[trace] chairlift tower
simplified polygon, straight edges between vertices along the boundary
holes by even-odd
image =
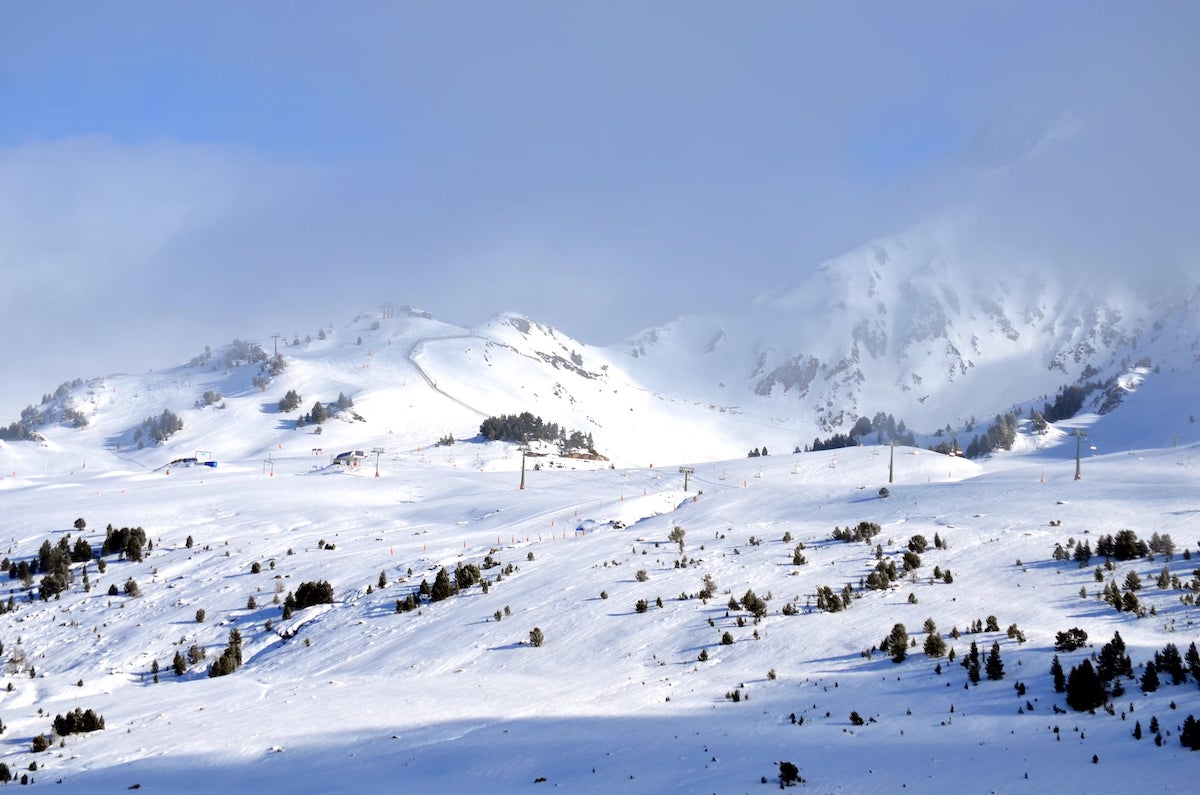
[[[1075,463],[1076,464],[1074,478],[1076,481],[1081,480],[1081,448],[1082,438],[1087,436],[1087,432],[1077,428],[1073,433],[1077,440],[1077,447]]]
[[[376,463],[375,476],[377,479],[380,475],[380,468],[379,470],[380,462],[380,456],[386,451],[379,447],[374,447],[371,452],[376,456]]]
[[[274,343],[274,355],[278,357],[278,339],[282,336],[279,332],[275,332],[270,335],[273,339]]]
[[[685,493],[688,492],[688,488],[689,476],[695,472],[694,467],[684,466],[679,467],[679,472],[685,475],[684,488]]]

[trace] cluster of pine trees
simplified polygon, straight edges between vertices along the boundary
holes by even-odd
[[[269,357],[259,344],[246,340],[234,339],[227,349],[223,358],[223,364],[227,369],[266,361]]]
[[[835,527],[831,534],[832,539],[848,542],[863,542],[868,543],[881,532],[881,527],[876,523],[863,520],[853,528],[848,526],[845,528]]]
[[[1110,697],[1117,698],[1125,692],[1120,677],[1133,678],[1133,666],[1120,633],[1116,632],[1111,640],[1100,649],[1095,667],[1087,657],[1065,674],[1057,654],[1053,657],[1050,671],[1056,692],[1065,693],[1068,705],[1079,712],[1101,707]],[[1059,633],[1056,648],[1063,650],[1078,648],[1081,643],[1086,641],[1086,633],[1076,627],[1066,633]]]
[[[452,574],[444,567],[440,568],[432,585],[424,578],[417,590],[396,601],[396,612],[401,613],[416,609],[424,599],[430,602],[437,602],[445,600],[458,594],[463,590],[477,584],[482,584],[486,594],[487,584],[478,565],[459,563]],[[512,569],[511,565],[505,570],[511,573]],[[500,565],[496,562],[492,565]]]
[[[307,581],[300,584],[294,593],[289,591],[284,601],[282,618],[286,620],[290,618],[295,610],[301,609],[320,604],[332,604],[334,600],[334,593],[331,585],[328,581],[322,580],[320,581]]]
[[[485,440],[492,441],[529,442],[534,441],[557,441],[562,434],[562,430],[558,424],[544,421],[540,416],[536,416],[529,412],[524,412],[518,415],[505,415],[488,417],[480,425],[479,433]]]
[[[1055,422],[1073,417],[1080,411],[1087,396],[1092,392],[1103,386],[1098,382],[1089,382],[1083,386],[1075,385],[1062,386],[1057,394],[1053,403],[1045,402],[1041,413],[1046,422]]]
[[[845,448],[866,443],[870,434],[875,433],[875,443],[882,444],[893,442],[903,445],[916,446],[915,436],[907,428],[903,420],[897,422],[891,414],[878,411],[872,420],[864,416],[859,418],[847,434],[836,433],[825,439],[814,438],[812,445],[805,445],[804,452],[810,452]],[[793,452],[800,452],[798,448]]]
[[[106,537],[101,549],[101,556],[117,554],[120,559],[126,559],[137,562],[143,560],[143,550],[147,545],[147,535],[142,527],[131,527],[114,528],[110,523],[106,528]]]
[[[60,714],[55,717],[53,723],[54,732],[61,738],[75,733],[83,733],[101,730],[105,728],[104,718],[92,709],[82,710],[77,708],[64,715]]]
[[[240,632],[235,628],[230,631],[228,644],[220,656],[209,668],[208,677],[213,678],[230,674],[237,670],[243,662],[242,649],[242,641]]]
[[[972,459],[987,455],[997,450],[1010,450],[1017,436],[1017,417],[1011,413],[1007,413],[1003,416],[997,415],[994,422],[982,436],[976,435],[968,445],[965,451],[965,456]]]
[[[595,450],[594,440],[591,434],[578,431],[568,431],[556,423],[544,421],[541,417],[528,412],[524,412],[518,415],[504,415],[488,417],[481,423],[479,431],[481,438],[490,441],[505,441],[521,443],[536,441],[556,442],[564,451],[573,450],[585,450],[594,454]]]
[[[349,409],[354,406],[353,400],[344,393],[340,392],[337,399],[329,404],[323,403],[319,400],[315,402],[311,410],[297,420],[297,429],[310,424],[320,425],[338,413]],[[295,394],[296,404],[299,404],[299,395]],[[282,400],[280,406],[282,411],[284,404]]]
[[[284,413],[288,413],[296,410],[300,407],[302,400],[301,395],[294,389],[289,389],[278,403],[279,412]]]
[[[164,409],[161,415],[157,417],[147,417],[134,432],[134,440],[138,442],[140,447],[143,434],[149,435],[155,441],[161,443],[183,428],[183,422],[176,414],[169,409]]]

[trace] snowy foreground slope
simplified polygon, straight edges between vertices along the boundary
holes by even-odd
[[[1140,677],[1140,666],[1168,641],[1183,649],[1197,639],[1200,614],[1154,582],[1164,564],[1186,584],[1199,564],[1198,446],[1090,454],[1076,483],[1066,445],[977,463],[899,447],[890,498],[876,496],[887,480],[888,448],[876,447],[699,464],[686,493],[676,467],[543,468],[520,490],[510,447],[466,444],[389,456],[354,471],[315,468],[308,451],[282,451],[272,476],[257,456],[161,472],[133,462],[53,470],[46,449],[14,444],[4,447],[0,499],[8,557],[26,561],[86,520],[83,535],[98,553],[106,525],[144,527],[154,546],[141,563],[110,558],[103,575],[92,562],[57,600],[31,600],[19,579],[8,582],[18,608],[0,617],[8,690],[0,689],[0,762],[59,792],[157,791],[424,792],[434,791],[759,792],[775,787],[780,761],[792,761],[814,791],[1192,791],[1199,756],[1179,745],[1178,730],[1187,714],[1200,715],[1200,689],[1193,680],[1143,695],[1134,679],[1107,712],[1058,714],[1049,672],[1055,633],[1077,626],[1088,631],[1091,647],[1059,655],[1068,670],[1120,631]],[[1097,598],[1096,566],[1051,560],[1052,548],[1124,529],[1169,535],[1192,557],[1121,562],[1104,576],[1121,584],[1132,569],[1142,577],[1145,618],[1117,612]],[[867,520],[880,523],[883,556],[896,561],[916,533],[930,540],[919,570],[885,590],[859,590],[875,563],[874,546],[830,540],[831,530]],[[400,615],[394,605],[443,566],[482,562],[490,554],[502,565],[483,571],[489,579],[513,565],[503,580]],[[973,639],[984,654],[999,641],[1006,677],[969,686],[962,666],[920,654],[929,617],[962,661]],[[78,707],[102,714],[107,727],[34,754],[30,742],[59,714]],[[315,579],[332,583],[335,603],[301,610],[285,621],[273,598]],[[864,654],[901,622],[918,644],[903,663]],[[235,627],[242,633],[244,665],[224,678],[205,676]],[[861,594],[844,613],[817,612],[813,596],[819,586]],[[727,603],[749,589],[770,601],[761,623]],[[207,648],[207,659],[175,677],[171,658],[195,643]],[[993,614],[1001,631],[965,634],[970,625]],[[707,604],[696,596],[707,574],[718,588]],[[142,596],[107,595],[133,577]],[[213,429],[210,439],[232,448],[238,434]],[[666,537],[676,525],[685,529],[684,554]],[[1160,748],[1147,727],[1154,716],[1165,738]],[[791,563],[797,542],[805,543],[805,565]],[[953,572],[951,584],[931,578],[934,567]],[[527,643],[535,626],[545,633],[540,649]],[[1014,623],[1025,634],[1024,644],[1003,632]]]

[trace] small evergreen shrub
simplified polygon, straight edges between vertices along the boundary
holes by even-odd
[[[1082,647],[1086,644],[1088,637],[1087,632],[1077,627],[1056,633],[1054,650],[1061,652],[1070,652]]]
[[[799,771],[796,765],[787,761],[781,761],[779,764],[779,781],[781,787],[785,787],[792,786],[798,783],[803,783],[803,779],[799,776]]]

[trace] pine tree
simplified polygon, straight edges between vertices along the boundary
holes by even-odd
[[[443,566],[439,571],[436,577],[430,593],[432,601],[441,601],[455,594],[454,586],[446,569]]]
[[[976,642],[972,641],[967,659],[964,662],[967,669],[968,678],[972,684],[978,684],[981,678],[980,656]]]
[[[1105,699],[1105,692],[1103,684],[1089,660],[1084,659],[1080,665],[1072,668],[1068,677],[1066,687],[1066,699],[1069,706],[1078,711],[1084,711],[1094,709],[1102,705]]]
[[[325,406],[318,399],[314,404],[308,416],[310,422],[318,425],[326,421],[329,417],[329,413]]]
[[[1190,713],[1184,720],[1180,736],[1181,745],[1191,750],[1200,750],[1200,723]]]
[[[1066,689],[1066,678],[1061,664],[1057,655],[1055,655],[1052,660],[1050,671],[1052,676],[1054,689],[1056,693],[1063,693]]]
[[[1198,684],[1200,684],[1200,650],[1198,650],[1195,642],[1193,640],[1184,656],[1185,661],[1191,674]]]
[[[937,658],[943,656],[946,650],[946,645],[944,639],[936,632],[932,632],[927,637],[923,646],[923,651],[926,656],[933,658]]]
[[[985,665],[987,678],[994,681],[1003,679],[1004,675],[1004,667],[1001,659],[999,646],[998,642],[994,642],[987,658]]]
[[[1155,692],[1158,688],[1160,684],[1156,666],[1153,661],[1148,661],[1146,665],[1144,673],[1141,679],[1141,688],[1143,692],[1148,693]]]
[[[1098,665],[1096,672],[1102,683],[1107,683],[1121,675],[1132,676],[1132,664],[1125,652],[1126,647],[1119,632],[1115,632],[1113,638],[1101,648],[1098,658]]]
[[[668,535],[668,540],[678,544],[680,554],[684,553],[685,537],[686,533],[685,529],[681,526],[676,525]]]
[[[892,662],[901,664],[908,655],[908,631],[903,624],[896,624],[888,635],[886,644],[885,644],[888,654],[892,655]]]
[[[1173,643],[1168,643],[1160,652],[1156,652],[1154,662],[1157,670],[1170,676],[1172,685],[1179,685],[1186,681],[1187,672],[1177,646]]]
[[[285,598],[282,610],[282,616],[283,620],[287,620],[291,618],[296,608],[296,600],[293,592],[289,591]]]

